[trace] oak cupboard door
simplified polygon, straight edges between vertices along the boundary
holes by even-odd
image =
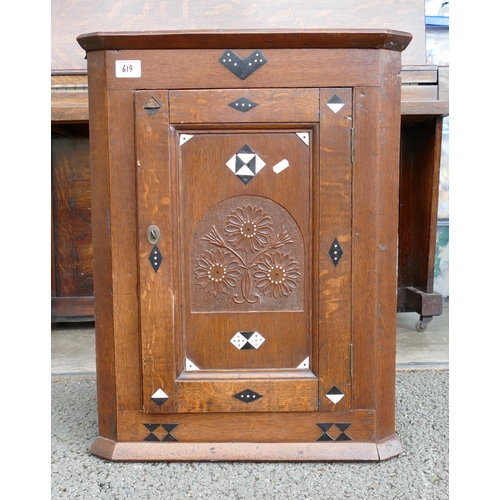
[[[241,413],[270,412],[312,412],[350,409],[350,282],[351,168],[352,89],[311,89],[204,91],[137,91],[135,95],[135,133],[137,176],[139,284],[143,395],[145,413],[229,413],[235,422]],[[227,106],[241,95],[256,108],[246,113]]]

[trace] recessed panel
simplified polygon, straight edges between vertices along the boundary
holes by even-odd
[[[311,224],[314,149],[306,145],[296,133],[308,130],[302,128],[289,130],[216,130],[183,129],[182,133],[192,135],[189,141],[178,147],[180,181],[177,194],[180,202],[181,259],[178,268],[184,296],[179,300],[182,306],[183,355],[180,365],[186,357],[202,371],[260,369],[265,379],[267,370],[295,370],[307,358],[312,356],[314,325],[311,306],[313,230]],[[286,158],[290,166],[278,174],[271,168]]]

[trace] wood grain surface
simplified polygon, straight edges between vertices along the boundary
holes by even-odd
[[[51,26],[52,68],[57,70],[86,69],[85,52],[76,41],[77,37],[85,33],[104,32],[156,31],[165,30],[181,31],[194,30],[283,30],[300,31],[306,29],[326,30],[341,29],[396,30],[410,32],[414,39],[402,56],[404,64],[426,64],[425,39],[425,19],[424,4],[411,0],[388,0],[381,2],[358,0],[347,2],[340,0],[317,0],[313,3],[300,0],[273,2],[258,0],[250,3],[237,0],[224,1],[218,0],[155,0],[147,2],[106,0],[99,2],[88,0],[61,0],[52,2]]]

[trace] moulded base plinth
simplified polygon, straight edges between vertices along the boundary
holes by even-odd
[[[283,462],[317,462],[381,461],[389,459],[398,455],[404,450],[398,436],[394,435],[378,443],[354,442],[329,443],[325,442],[307,443],[252,443],[242,442],[226,443],[188,443],[170,442],[166,443],[132,442],[116,442],[99,436],[93,444],[90,453],[112,461],[196,461]]]

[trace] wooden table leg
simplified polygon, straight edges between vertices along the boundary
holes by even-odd
[[[434,268],[436,247],[437,213],[439,186],[439,175],[441,152],[442,116],[417,118],[404,117],[401,130],[400,187],[398,278],[398,312],[416,312],[420,314],[420,318],[416,325],[417,331],[424,331],[432,318],[442,314],[443,300],[441,294],[434,292]]]

